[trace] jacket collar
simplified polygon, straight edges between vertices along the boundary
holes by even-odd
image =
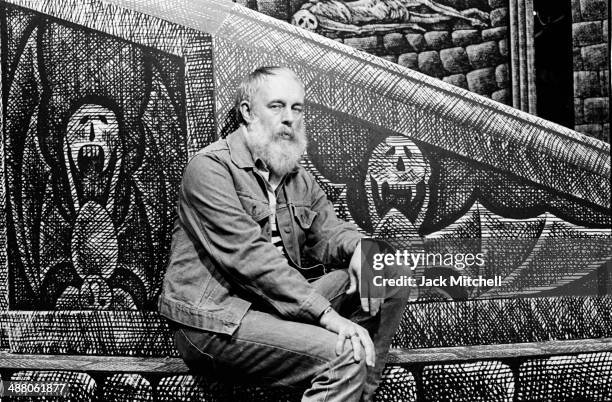
[[[234,164],[240,168],[244,169],[249,168],[255,168],[255,162],[249,149],[248,148],[244,135],[245,127],[241,125],[238,129],[227,136],[226,139],[231,159]]]
[[[246,129],[242,124],[238,129],[227,136],[226,140],[232,162],[238,167],[243,169],[252,168],[256,168],[256,164],[251,152],[247,145],[245,137],[245,131]],[[296,166],[289,174],[295,173],[299,170],[299,166]]]

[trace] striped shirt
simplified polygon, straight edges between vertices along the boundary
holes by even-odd
[[[281,180],[273,183],[270,180],[270,173],[259,159],[256,162],[257,169],[264,179],[267,191],[270,211],[271,241],[274,246],[287,258],[287,255],[283,245],[282,240],[276,221],[276,212],[277,198],[275,192]]]

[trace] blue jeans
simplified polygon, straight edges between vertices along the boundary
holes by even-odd
[[[347,270],[335,270],[312,282],[317,291],[328,299],[336,311],[365,327],[370,333],[376,349],[375,368],[366,367],[364,358],[359,362],[354,360],[351,342],[346,340],[343,352],[338,356],[335,351],[337,334],[315,325],[286,320],[270,312],[252,309],[248,311],[233,336],[200,330],[181,325],[175,332],[175,340],[178,350],[189,367],[208,378],[229,381],[306,388],[301,401],[371,401],[381,376],[392,339],[401,319],[407,299],[398,293],[388,294],[378,315],[373,317],[361,310],[358,294],[346,295],[344,291],[348,288],[349,278]]]

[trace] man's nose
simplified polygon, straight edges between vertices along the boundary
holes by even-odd
[[[284,109],[283,107],[282,118],[282,123],[286,125],[290,126],[294,123],[295,119],[295,117],[293,112],[290,107],[285,107]]]

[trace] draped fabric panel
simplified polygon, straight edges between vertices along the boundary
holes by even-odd
[[[533,32],[533,0],[509,0],[510,20],[511,64],[511,76],[513,101],[512,106],[516,108],[536,115],[535,62]]]

